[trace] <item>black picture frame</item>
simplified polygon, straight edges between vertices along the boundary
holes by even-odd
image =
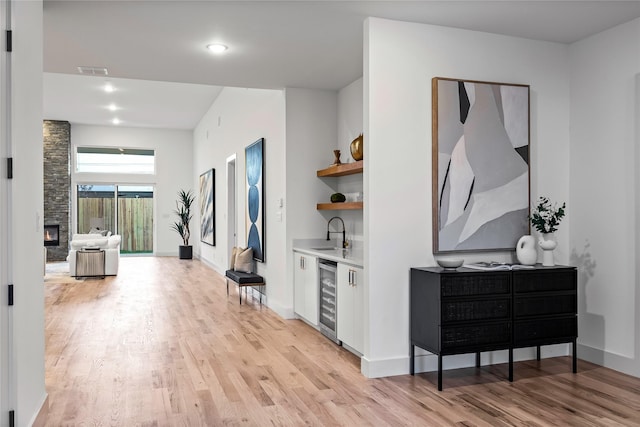
[[[215,223],[215,169],[211,169],[200,175],[199,182],[200,210],[200,241],[214,247],[216,242]]]
[[[245,157],[246,215],[246,224],[247,246],[253,248],[253,259],[260,262],[265,262],[266,233],[265,210],[265,181],[264,138],[261,138],[256,141],[245,148]]]

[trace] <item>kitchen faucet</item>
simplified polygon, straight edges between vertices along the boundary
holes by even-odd
[[[339,231],[333,232],[330,231],[329,227],[332,221],[335,219],[339,220],[342,224],[343,228],[342,233],[342,248],[346,248],[346,234],[344,220],[343,222],[342,218],[335,216],[337,217],[333,217],[328,221],[327,230],[327,238],[328,242],[330,239],[330,234],[333,233],[339,233]]]

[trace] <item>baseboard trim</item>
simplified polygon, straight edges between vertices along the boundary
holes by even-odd
[[[45,392],[45,395],[39,411],[32,419],[32,421],[29,425],[33,427],[45,427],[48,416],[49,410],[49,396]]]
[[[277,314],[284,319],[290,320],[291,319],[295,319],[294,311],[292,307],[288,307],[280,304],[278,302],[269,300],[268,307]]]
[[[409,373],[409,357],[400,357],[389,359],[381,359],[373,360],[363,356],[361,359],[361,373],[368,378],[378,378],[390,376],[404,375]]]
[[[224,278],[225,274],[225,271],[220,269],[219,266],[202,257],[198,256],[198,259],[204,264],[223,276]]]
[[[578,358],[583,359],[592,363],[602,366],[636,377],[640,377],[640,367],[638,361],[634,358],[629,357],[578,343]]]
[[[362,356],[361,369],[362,374],[368,378],[376,378],[409,374],[410,358],[406,356],[387,359],[372,360]],[[415,373],[437,371],[437,356],[416,347],[415,366]],[[465,368],[475,366],[475,354],[467,354],[444,356],[443,361],[443,370]],[[508,363],[508,350],[481,352],[481,365],[488,365]],[[560,344],[541,347],[541,357],[546,358],[570,355],[570,344]],[[532,360],[536,358],[536,352],[535,348],[514,349],[514,361]]]

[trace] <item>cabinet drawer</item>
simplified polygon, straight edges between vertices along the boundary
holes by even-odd
[[[573,317],[543,319],[539,319],[528,321],[516,321],[514,324],[514,342],[516,346],[534,344],[538,341],[553,341],[554,339],[569,338],[573,338],[577,336],[577,317]]]
[[[441,343],[443,352],[454,350],[460,348],[478,346],[478,347],[496,345],[505,345],[507,348],[511,340],[511,330],[509,322],[499,322],[495,323],[441,327]]]
[[[441,280],[441,293],[442,297],[481,295],[500,294],[508,294],[511,292],[510,281],[510,274],[508,273],[490,273],[470,275],[459,275],[443,276]]]
[[[442,309],[442,323],[444,324],[452,322],[470,320],[510,319],[511,313],[511,302],[509,298],[497,298],[499,299],[479,300],[475,300],[471,301],[467,300],[455,301],[446,300],[442,302],[441,311]]]
[[[576,294],[569,294],[567,295],[553,295],[537,297],[532,296],[522,297],[516,297],[515,301],[514,312],[515,318],[520,317],[544,315],[567,314],[576,314]]]
[[[544,292],[551,291],[568,291],[576,289],[576,270],[568,270],[566,271],[546,272],[542,271],[538,272],[514,273],[514,293]]]

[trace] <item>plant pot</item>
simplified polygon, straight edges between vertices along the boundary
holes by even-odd
[[[181,245],[179,247],[179,259],[192,259],[193,251],[193,249],[191,245],[187,246]]]

